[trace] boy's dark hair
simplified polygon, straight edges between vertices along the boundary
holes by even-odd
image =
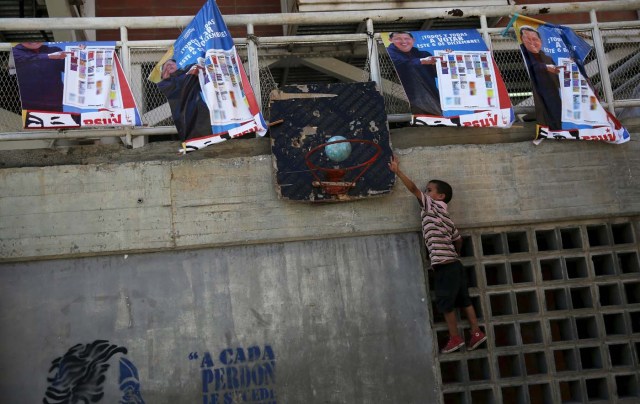
[[[438,193],[441,193],[445,195],[444,202],[447,203],[452,199],[453,194],[452,187],[446,182],[441,180],[433,179],[428,182],[429,183],[435,184],[438,190]]]

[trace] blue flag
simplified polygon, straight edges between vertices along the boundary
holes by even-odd
[[[232,38],[214,0],[209,0],[198,13],[158,64],[149,77],[167,97],[179,137],[183,142],[182,152],[192,151],[253,132],[262,137],[266,134],[266,125],[241,61],[237,54]]]

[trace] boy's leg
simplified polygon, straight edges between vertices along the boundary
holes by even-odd
[[[455,306],[455,298],[458,292],[459,286],[459,278],[456,273],[448,265],[444,267],[438,267],[435,271],[436,304],[438,309],[443,315],[447,324],[449,336],[447,343],[441,352],[448,353],[456,351],[465,345],[464,339],[459,334]]]
[[[449,338],[446,346],[442,349],[441,353],[448,353],[456,351],[465,345],[464,339],[460,336],[458,330],[457,325],[456,312],[457,311],[453,310],[448,312],[443,313],[448,328],[449,334]]]
[[[487,339],[486,335],[480,330],[474,307],[473,305],[469,305],[464,308],[467,317],[470,323],[471,331],[471,337],[467,349],[472,350],[476,348],[486,341]]]
[[[456,314],[455,310],[445,313],[443,313],[448,328],[449,334],[451,337],[455,337],[459,336],[459,331],[458,333]]]
[[[467,318],[470,324],[471,332],[476,333],[474,332],[480,331],[480,330],[476,314],[473,305],[469,305],[465,307],[464,306],[464,310]]]
[[[457,267],[458,272],[459,270],[461,280],[460,285],[459,294],[456,298],[456,304],[463,308],[470,324],[470,331],[471,337],[467,349],[472,350],[476,348],[486,341],[487,339],[486,335],[482,332],[479,326],[477,317],[468,292],[467,277],[465,269],[460,262]]]

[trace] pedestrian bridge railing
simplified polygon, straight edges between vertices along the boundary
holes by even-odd
[[[362,81],[372,80],[377,82],[385,100],[385,108],[390,122],[410,122],[409,104],[381,40],[381,32],[399,30],[398,21],[434,19],[455,19],[447,8],[388,10],[239,15],[224,16],[226,24],[232,29],[240,27],[246,31],[246,37],[235,36],[234,40],[267,120],[269,116],[269,93],[283,84],[303,84],[315,82]],[[0,31],[57,30],[96,30],[99,39],[101,30],[119,30],[117,50],[143,119],[143,126],[107,129],[87,129],[50,131],[22,129],[19,91],[12,63],[10,43],[0,43],[0,148],[3,141],[120,138],[129,145],[142,146],[150,137],[175,135],[175,130],[168,105],[162,93],[147,78],[151,70],[176,39],[158,40],[128,40],[129,35],[137,29],[174,28],[177,35],[191,21],[192,16],[179,17],[162,17],[30,18],[0,20]],[[639,5],[636,0],[613,0],[584,3],[545,4],[549,13],[583,12],[590,14],[590,24],[568,24],[594,48],[586,60],[586,71],[604,105],[621,119],[640,115],[640,21],[599,22],[595,12],[629,10]],[[489,28],[487,22],[489,18],[500,17],[508,18],[515,13],[526,15],[534,12],[534,6],[468,7],[462,10],[465,17],[478,17],[478,30],[493,53],[518,117],[522,117],[534,110],[529,80],[516,39],[502,35],[503,28]],[[255,26],[278,26],[305,25],[332,26],[359,22],[362,32],[288,36],[255,36]]]

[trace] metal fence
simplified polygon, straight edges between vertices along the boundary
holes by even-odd
[[[376,81],[385,98],[385,108],[390,122],[408,122],[410,118],[409,105],[392,63],[382,44],[379,32],[388,31],[389,23],[402,12],[405,19],[439,18],[441,10],[421,10],[383,11],[365,20],[367,34],[337,34],[279,37],[257,37],[253,35],[253,22],[247,23],[247,16],[225,16],[228,25],[246,25],[248,38],[236,38],[235,43],[268,121],[269,115],[269,93],[282,85],[348,81]],[[0,20],[0,28],[7,30],[20,23],[21,29],[40,29],[69,25],[76,29],[120,29],[122,40],[117,42],[120,57],[141,114],[144,127],[138,128],[44,131],[22,130],[19,92],[16,77],[11,70],[9,43],[0,44],[0,141],[44,139],[120,137],[128,144],[142,145],[145,141],[133,142],[137,136],[166,136],[176,133],[165,96],[146,77],[173,41],[127,41],[127,27],[143,28],[147,25],[175,28],[186,26],[191,18],[146,17],[135,19],[119,18],[38,19]],[[586,69],[590,79],[605,106],[620,116],[640,116],[640,21],[598,23],[595,11],[583,3],[571,10],[591,12],[591,23],[570,26],[594,47],[587,59]],[[478,29],[492,51],[518,116],[534,111],[530,83],[516,39],[502,35],[502,28],[486,28],[487,17],[506,16],[514,11],[526,14],[526,10],[513,7],[467,9],[465,15],[478,15],[481,25]],[[327,24],[339,17],[333,13],[300,13],[296,14],[251,15],[263,24],[282,25],[294,23]],[[632,1],[615,0],[608,2],[596,2],[589,6],[599,10],[619,10]],[[339,12],[340,22],[363,22],[362,13]],[[565,7],[549,5],[550,12],[566,11]]]

